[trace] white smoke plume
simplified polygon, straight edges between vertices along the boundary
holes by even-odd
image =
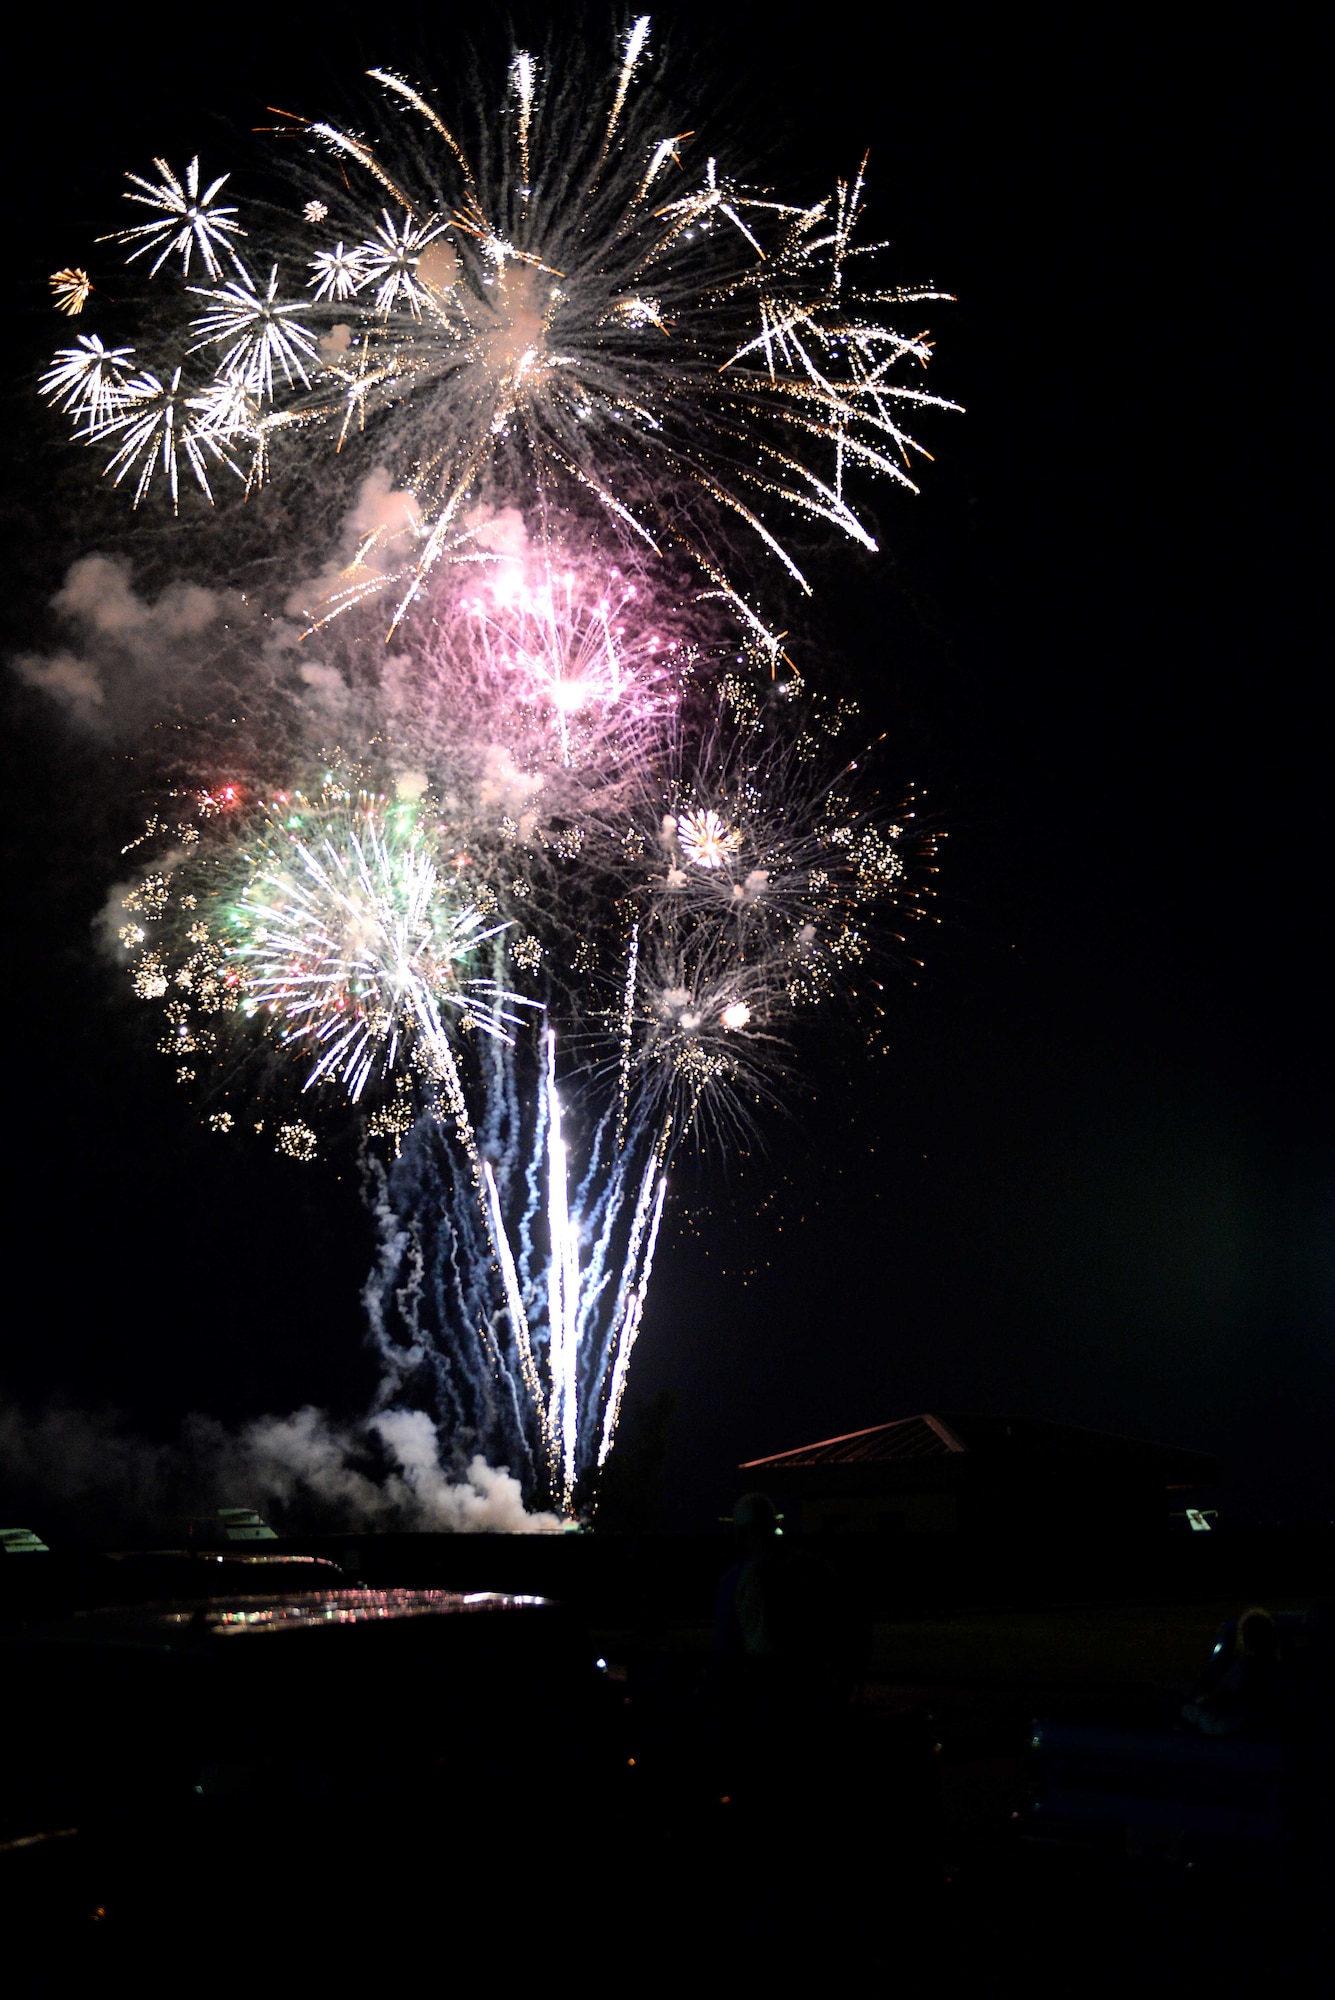
[[[355,500],[339,526],[336,554],[315,575],[299,583],[288,595],[285,607],[289,616],[314,626],[334,615],[350,593],[357,595],[398,574],[416,558],[424,535],[415,494],[407,488],[396,488],[387,468],[377,465],[359,483]],[[466,512],[459,523],[459,545],[471,561],[491,559],[491,566],[516,570],[530,543],[522,513],[513,505],[498,509],[480,503]]]
[[[139,588],[126,562],[94,554],[74,561],[49,605],[58,628],[55,644],[10,657],[10,668],[22,682],[44,694],[78,733],[108,747],[155,745],[159,779],[212,782],[218,772],[273,773],[279,783],[306,757],[325,757],[344,737],[363,738],[367,727],[348,677],[314,638],[302,643],[308,618],[272,614],[256,597],[177,579],[154,594]],[[377,489],[349,518],[374,520],[379,512],[392,527],[404,495]],[[397,663],[388,662],[388,685],[393,685]]]
[[[484,811],[505,811],[522,818],[527,806],[544,782],[543,774],[521,770],[505,745],[493,744],[486,747],[484,768],[479,789],[479,803]],[[531,827],[523,832],[523,838],[528,838]]]
[[[396,489],[386,468],[374,467],[360,483],[354,503],[339,527],[339,554],[311,578],[295,586],[285,602],[288,615],[314,625],[327,618],[350,588],[359,587],[396,572],[412,554],[421,535],[417,503],[410,489]]]
[[[99,731],[103,723],[106,700],[105,686],[95,667],[66,651],[47,657],[26,654],[18,657],[14,666],[21,679],[45,693],[63,707],[69,717],[87,729]]]
[[[115,1414],[54,1407],[33,1415],[8,1402],[0,1403],[0,1487],[8,1504],[77,1524],[81,1532],[106,1535],[165,1525],[191,1510],[239,1504],[255,1508],[277,1528],[434,1530],[440,1532],[560,1533],[558,1516],[526,1511],[518,1479],[475,1455],[462,1477],[451,1478],[442,1465],[436,1427],[422,1410],[393,1410],[345,1424],[309,1405],[286,1416],[262,1416],[231,1430],[213,1417],[191,1416],[171,1444],[155,1444],[129,1431]]]
[[[156,708],[167,690],[178,700],[183,683],[195,675],[217,643],[217,630],[228,602],[225,595],[186,581],[169,584],[153,602],[136,594],[126,565],[99,554],[77,559],[51,604],[58,618],[73,633],[72,642],[47,655],[24,653],[12,662],[19,678],[50,696],[77,727],[96,735],[114,738]]]
[[[528,534],[523,515],[516,507],[509,506],[496,509],[479,504],[464,516],[464,525],[476,546],[496,555],[517,560],[525,554],[528,547]]]
[[[381,538],[380,545],[412,537],[418,531],[419,519],[417,500],[411,490],[394,488],[388,470],[378,466],[370,472],[359,487],[357,498],[345,524],[344,533],[347,540],[358,543],[370,534]]]

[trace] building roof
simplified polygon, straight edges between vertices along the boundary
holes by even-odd
[[[831,1466],[909,1465],[914,1461],[942,1461],[960,1457],[1033,1466],[1079,1463],[1084,1468],[1152,1473],[1166,1484],[1211,1484],[1218,1476],[1217,1463],[1206,1454],[1119,1436],[1045,1419],[1019,1416],[951,1413],[924,1413],[742,1463],[741,1470],[774,1472]]]

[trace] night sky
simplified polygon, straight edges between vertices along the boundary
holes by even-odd
[[[872,226],[893,241],[896,278],[937,280],[960,304],[924,310],[939,337],[932,386],[969,410],[932,421],[921,498],[879,493],[880,558],[830,548],[805,641],[857,687],[870,733],[888,728],[887,783],[917,782],[946,841],[935,912],[888,1004],[891,1053],[864,1061],[857,1036],[804,1045],[810,1090],[727,1177],[677,1172],[678,1220],[661,1251],[627,1410],[675,1393],[663,1523],[703,1525],[734,1495],[736,1461],[925,1409],[1022,1410],[1218,1452],[1236,1513],[1309,1518],[1335,1512],[1329,1439],[1335,1395],[1327,984],[1329,759],[1314,594],[1325,322],[1311,14],[1220,6],[1183,20],[1138,10],[853,6],[807,14],[829,40],[780,34],[763,8],[675,8],[675,39],[734,86],[732,107],[815,192],[871,147]],[[190,1409],[233,1420],[313,1400],[351,1416],[374,1386],[357,1303],[372,1244],[355,1188],[324,1170],[226,1148],[198,1128],[90,938],[124,832],[109,771],[6,675],[6,1064],[9,1253],[0,1388],[26,1405],[117,1406],[140,1431],[167,1436]],[[50,636],[42,604],[123,501],[96,493],[70,535],[45,504],[60,434],[32,411],[35,370],[66,330],[45,301],[45,273],[73,260],[116,200],[121,171],[200,151],[227,164],[227,126],[248,127],[266,102],[319,108],[331,84],[372,61],[404,66],[485,11],[399,9],[383,43],[335,5],[262,47],[262,10],[161,17],[134,46],[113,22],[84,23],[53,69],[11,78],[8,226],[12,230],[5,652]]]

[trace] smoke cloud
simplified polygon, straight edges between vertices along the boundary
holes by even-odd
[[[496,509],[480,504],[465,515],[464,524],[477,546],[499,556],[517,559],[525,554],[528,544],[527,528],[522,513],[513,505]]]
[[[450,1532],[560,1533],[558,1516],[526,1511],[518,1478],[475,1455],[461,1475],[451,1477],[442,1464],[438,1434],[428,1414],[417,1410],[392,1410],[344,1424],[311,1405],[284,1416],[265,1416],[230,1429],[213,1417],[187,1417],[177,1440],[158,1445],[130,1431],[115,1413],[52,1407],[33,1415],[12,1404],[0,1402],[0,1490],[7,1508],[36,1524],[107,1537],[167,1528],[192,1511],[230,1505],[253,1507],[279,1529],[408,1529]]]
[[[187,581],[169,584],[153,602],[135,593],[127,566],[106,556],[91,555],[74,562],[51,606],[63,625],[73,628],[74,642],[48,655],[24,653],[12,662],[20,679],[51,697],[79,729],[112,738],[128,731],[159,706],[169,690],[174,701],[217,645],[219,624],[227,602],[224,595]]]
[[[151,742],[158,781],[215,783],[219,772],[287,783],[305,759],[325,758],[343,738],[361,739],[367,734],[357,689],[337,662],[337,638],[317,653],[314,642],[301,643],[305,621],[271,613],[254,597],[177,579],[154,596],[138,591],[130,568],[121,561],[97,554],[76,560],[49,606],[61,628],[58,644],[12,657],[9,665],[19,679],[48,698],[79,733],[109,747],[134,746],[139,757]],[[403,496],[390,491],[370,476],[348,522],[401,521]]]
[[[416,496],[408,489],[395,489],[389,472],[383,466],[373,468],[359,484],[354,504],[342,521],[339,534],[339,556],[289,593],[285,608],[291,617],[315,623],[327,616],[343,593],[356,584],[364,586],[395,572],[410,558],[421,534]]]

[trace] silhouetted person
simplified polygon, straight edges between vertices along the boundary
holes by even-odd
[[[828,1691],[842,1664],[846,1649],[845,1623],[832,1575],[824,1564],[784,1544],[775,1503],[762,1493],[748,1493],[738,1500],[731,1517],[741,1556],[720,1579],[716,1598],[715,1649],[725,1656],[757,1663],[758,1677],[813,1693]]]
[[[718,1582],[715,1628],[714,1721],[720,1767],[739,1806],[766,1823],[778,1810],[800,1815],[832,1812],[848,1828],[859,1824],[852,1806],[840,1813],[841,1788],[861,1765],[853,1711],[847,1700],[851,1654],[846,1606],[834,1575],[824,1562],[784,1540],[774,1502],[762,1493],[748,1493],[739,1499],[731,1514],[738,1557]],[[830,1836],[822,1861],[843,1878],[852,1864],[843,1839]],[[774,1925],[784,1920],[767,1887],[760,1899]]]
[[[1278,1733],[1287,1721],[1287,1677],[1281,1658],[1280,1633],[1272,1615],[1256,1606],[1239,1616],[1230,1648],[1222,1635],[1213,1661],[1195,1697],[1182,1709],[1183,1720],[1202,1735],[1264,1737]]]

